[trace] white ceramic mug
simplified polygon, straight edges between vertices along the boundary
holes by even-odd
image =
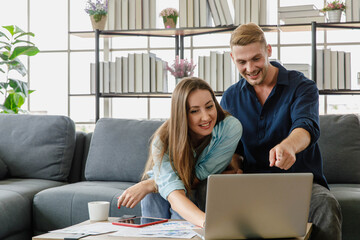
[[[96,201],[92,202],[88,202],[89,217],[90,221],[104,221],[108,220],[110,203],[107,201]]]

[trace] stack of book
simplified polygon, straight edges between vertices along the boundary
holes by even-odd
[[[202,27],[206,27],[211,26],[211,19],[210,10],[208,2],[208,0],[180,0],[179,3],[179,27],[182,28]]]
[[[331,51],[331,49],[317,49],[316,55],[317,63],[316,75],[318,90],[336,90],[351,89],[351,53],[342,51]]]
[[[270,24],[270,17],[268,13],[269,8],[269,4],[273,1],[269,0],[234,0],[234,9],[235,7],[234,21],[235,25],[238,25],[246,23],[251,22],[262,25],[265,25]]]
[[[229,52],[224,52],[222,53],[214,51],[210,51],[210,56],[199,56],[198,61],[198,77],[203,79],[210,84],[213,90],[221,92],[226,90],[230,86],[239,80],[239,75],[235,69],[235,65],[232,60]]]
[[[108,5],[108,15],[107,30],[124,30],[147,29],[156,29],[156,0],[109,0]]]
[[[346,20],[347,22],[356,21],[360,21],[360,1],[358,0],[345,0],[345,7],[346,5],[345,14]]]
[[[167,62],[157,57],[152,53],[129,53],[127,57],[116,57],[115,62],[99,62],[99,71],[100,78],[99,80],[100,86],[99,93],[164,93],[168,92],[167,81],[168,81],[167,66]],[[91,94],[95,94],[95,63],[90,63],[90,88]]]
[[[317,22],[321,23],[325,22],[325,17],[323,13],[318,9],[317,9],[315,5],[309,4],[311,5],[301,5],[293,6],[279,7],[278,12],[280,21],[284,24],[295,24],[310,23],[314,21]]]

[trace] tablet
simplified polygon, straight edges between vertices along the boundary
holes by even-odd
[[[160,218],[144,217],[133,217],[135,218],[120,219],[113,222],[112,223],[112,224],[117,225],[132,227],[142,227],[156,224],[166,222],[169,220],[167,219]]]

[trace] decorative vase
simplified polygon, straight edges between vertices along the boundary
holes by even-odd
[[[176,28],[176,18],[174,22],[174,18],[167,17],[163,17],[163,20],[165,28]]]
[[[326,12],[327,16],[328,22],[332,22],[332,23],[336,22],[340,22],[342,11],[340,10],[331,10],[333,11],[328,11]]]
[[[90,15],[90,17],[93,29],[95,31],[96,29],[103,30],[105,29],[105,27],[107,19],[107,15]]]

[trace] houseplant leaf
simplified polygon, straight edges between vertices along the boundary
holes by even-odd
[[[27,83],[16,79],[9,79],[9,84],[13,89],[16,92],[22,92],[27,98],[28,96],[28,92],[29,92],[28,88]]]
[[[14,113],[18,113],[19,110],[24,103],[26,98],[24,94],[20,92],[10,92],[4,103],[4,107],[5,107],[8,109],[13,111]]]
[[[39,51],[40,50],[36,47],[32,46],[19,46],[14,49],[12,54],[9,59],[12,60],[16,58],[18,56],[23,55],[32,56],[36,55]]]

